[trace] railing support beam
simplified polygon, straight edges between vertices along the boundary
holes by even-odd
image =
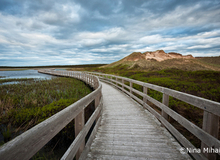
[[[124,79],[122,79],[122,85],[123,83],[122,87],[124,90]]]
[[[82,112],[77,115],[75,119],[75,136],[76,138],[79,133],[83,128],[85,123],[84,114],[84,110],[82,110]],[[82,143],[82,144],[79,148],[78,152],[76,154],[76,160],[78,160],[80,156],[80,155],[82,152],[84,148],[85,144],[85,139]]]
[[[143,93],[147,95],[148,88],[144,86],[143,87]],[[143,97],[143,102],[147,103],[147,98]]]
[[[162,103],[167,106],[169,106],[169,95],[163,93],[163,102]],[[162,111],[162,115],[168,122],[168,118],[169,118],[167,113],[163,110]]]
[[[219,117],[206,111],[204,111],[203,118],[203,127],[202,129],[211,135],[216,138],[218,138],[219,126]],[[206,157],[211,160],[215,160],[217,158],[216,154],[212,153],[205,153],[203,152]],[[209,147],[204,143],[201,143],[201,150],[204,151],[204,149],[211,148]],[[215,147],[214,145],[213,148]]]
[[[132,96],[132,92],[133,84],[134,83],[130,82],[130,93]]]

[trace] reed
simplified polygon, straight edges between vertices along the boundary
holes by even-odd
[[[88,94],[92,91],[84,82],[71,78],[58,77],[60,78],[52,78],[51,80],[35,79],[25,79],[18,84],[2,85],[0,87],[0,122],[2,135],[6,135],[8,137],[4,137],[4,141],[1,143],[4,143],[37,124],[63,109]],[[10,130],[10,136],[8,135]]]

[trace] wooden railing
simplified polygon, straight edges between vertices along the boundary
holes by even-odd
[[[201,154],[198,153],[199,151],[195,153],[189,153],[196,159],[215,159],[217,154],[202,154],[203,148],[207,149],[208,148],[212,148],[219,149],[218,155],[220,151],[220,141],[216,138],[218,138],[219,125],[220,107],[220,103],[212,101],[202,98],[181,92],[163,87],[123,77],[100,73],[88,72],[93,75],[97,75],[100,79],[100,80],[108,83],[118,88],[124,92],[129,95],[138,102],[151,112],[154,116],[158,118],[161,122],[185,148],[196,149],[183,135],[168,122],[168,116],[172,117],[175,120],[186,129],[199,139],[201,140]],[[191,122],[170,108],[168,107],[169,101],[169,96],[170,96],[202,109],[204,112],[203,121],[203,125],[202,129]],[[163,95],[162,103],[154,99],[147,94],[148,89],[156,90],[162,93]],[[155,105],[160,108],[162,113],[160,114],[147,104],[147,100],[151,102]],[[142,92],[133,88],[133,84],[139,85],[143,87],[143,91]],[[143,97],[143,99],[138,98],[136,95]]]
[[[86,96],[54,115],[32,128],[22,134],[14,139],[3,145],[0,149],[0,160],[28,160],[34,155],[48,142],[58,133],[69,123],[75,118],[75,132],[76,138],[65,153],[61,159],[64,160],[72,160],[76,156],[77,160],[84,148],[84,145],[87,149],[91,143],[91,142],[94,137],[95,133],[100,122],[100,118],[102,107],[102,103],[101,84],[96,76],[95,76],[80,72],[59,71],[51,70],[39,70],[40,73],[43,73],[60,76],[64,76],[76,78],[83,81],[95,89],[93,92]],[[85,125],[84,124],[84,109],[93,101],[95,101],[95,110]],[[85,146],[85,138],[87,134],[96,119],[96,124]]]

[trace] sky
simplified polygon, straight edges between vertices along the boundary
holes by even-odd
[[[142,52],[160,50],[167,52],[176,52],[185,55],[191,54],[195,57],[202,56],[220,56],[220,0],[61,0],[0,0],[0,66],[34,66],[57,65],[97,64],[110,63],[117,61],[134,52]]]

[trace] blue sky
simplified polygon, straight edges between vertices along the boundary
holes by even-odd
[[[194,56],[220,56],[220,0],[186,0],[182,1],[178,0],[98,0],[36,0],[32,1],[28,0],[0,0],[0,66],[25,66],[48,65],[70,65],[83,64],[110,63],[118,60],[134,52],[138,52],[153,51],[161,49],[167,52],[176,52],[184,55],[191,54]]]

